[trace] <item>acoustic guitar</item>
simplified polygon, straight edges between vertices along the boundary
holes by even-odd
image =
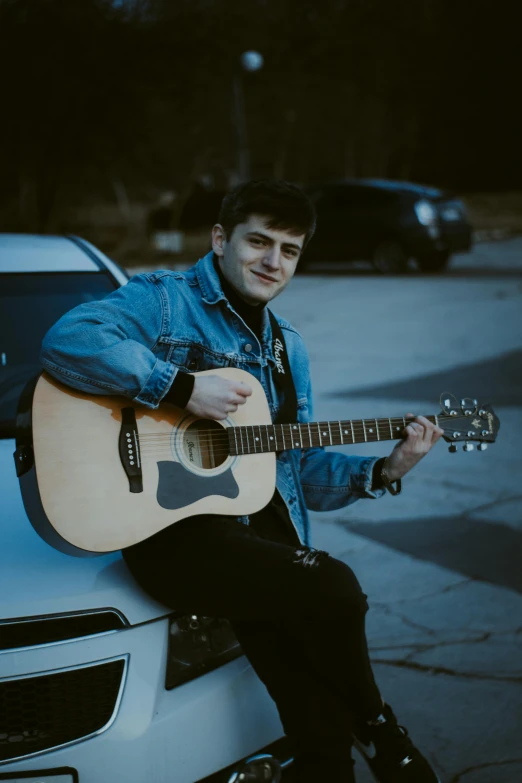
[[[207,514],[238,516],[254,513],[268,504],[275,490],[277,451],[400,439],[408,420],[400,417],[272,425],[268,403],[261,384],[247,371],[228,368],[202,372],[195,375],[218,374],[225,378],[248,383],[253,391],[245,404],[223,421],[197,418],[185,410],[164,403],[156,411],[132,403],[127,397],[88,395],[63,385],[44,372],[37,381],[32,402],[32,434],[37,484],[43,512],[54,533],[54,539],[86,552],[98,553],[114,551],[136,543],[189,516]],[[460,440],[469,451],[477,441],[481,450],[496,439],[500,423],[492,408],[470,399],[459,402],[451,395],[441,395],[442,413],[426,417],[441,427],[452,451]]]

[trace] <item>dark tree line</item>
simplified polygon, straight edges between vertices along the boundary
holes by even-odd
[[[461,189],[503,189],[521,187],[522,171],[518,98],[521,63],[515,2],[475,0],[473,4],[445,0],[284,0],[136,0],[117,3],[101,0],[0,0],[0,75],[1,93],[0,151],[0,230],[52,230],[64,205],[107,199],[152,199],[159,189],[186,190],[204,174],[222,189],[238,178],[238,116],[232,88],[239,83],[244,101],[245,128],[252,175],[284,177],[304,182],[347,176],[406,178]],[[239,55],[250,48],[262,52],[265,61],[262,70],[250,74],[240,70]]]

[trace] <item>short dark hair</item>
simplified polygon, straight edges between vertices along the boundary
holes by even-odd
[[[316,216],[315,209],[310,199],[300,187],[286,180],[254,180],[241,184],[228,193],[223,200],[219,216],[219,222],[223,227],[228,238],[238,224],[246,222],[251,215],[258,215],[264,217],[268,228],[286,230],[297,235],[305,234],[303,249],[313,235],[316,225]]]

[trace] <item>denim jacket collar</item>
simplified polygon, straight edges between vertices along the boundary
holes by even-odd
[[[221,300],[228,301],[222,289],[219,277],[214,267],[213,258],[213,253],[212,251],[199,260],[196,266],[196,274],[201,291],[203,300],[209,304],[214,304]]]

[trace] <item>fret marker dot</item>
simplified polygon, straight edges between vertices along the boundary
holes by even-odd
[[[269,440],[270,438],[271,442],[273,440],[273,436],[270,436]]]
[[[259,438],[257,437],[254,439],[257,441],[259,441]]]
[[[297,428],[297,426],[294,425],[293,428],[295,431]]]
[[[346,430],[344,430],[344,434],[348,434],[348,431]]]
[[[325,436],[326,436],[326,432],[323,432],[322,435]]]

